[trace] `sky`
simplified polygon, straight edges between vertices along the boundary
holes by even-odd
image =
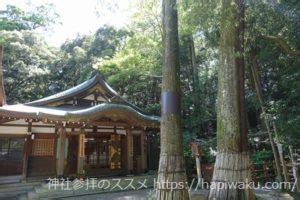
[[[26,11],[28,11],[34,6],[29,6],[31,5],[38,6],[42,4],[50,3],[54,4],[56,11],[60,16],[60,23],[53,26],[48,31],[40,30],[40,31],[48,42],[51,45],[59,47],[62,43],[68,39],[74,38],[79,34],[86,34],[93,33],[100,27],[106,24],[119,28],[126,26],[130,21],[130,17],[132,13],[132,8],[129,0],[0,0],[0,9],[3,9],[8,4],[17,6]]]

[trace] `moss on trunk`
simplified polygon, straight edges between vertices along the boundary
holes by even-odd
[[[186,180],[187,181],[184,162],[182,143],[182,135],[180,117],[181,119],[180,99],[180,95],[179,72],[180,74],[179,57],[178,30],[177,17],[176,0],[163,0],[163,17],[164,39],[164,60],[162,86],[162,106],[161,129],[161,149],[159,167],[157,184],[156,185],[157,192],[156,193],[156,199],[161,200],[171,200],[180,199],[185,200],[189,199]]]
[[[244,101],[244,28],[244,0],[223,0],[222,6],[221,29],[220,48],[219,52],[220,56],[220,63],[218,75],[217,113],[217,139],[218,149],[213,178],[213,183],[217,184],[237,182],[245,182],[250,181],[250,162],[248,153],[247,132]],[[253,197],[251,190],[221,188],[213,187],[210,192],[210,199],[252,199]]]

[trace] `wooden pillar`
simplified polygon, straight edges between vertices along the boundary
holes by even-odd
[[[283,174],[284,176],[284,180],[285,182],[289,182],[290,181],[289,178],[286,165],[285,160],[283,154],[283,144],[279,143],[279,139],[276,126],[275,122],[272,123],[273,125],[275,136],[276,142],[279,155],[280,160],[282,165]]]
[[[78,152],[78,157],[77,161],[78,159],[77,168],[77,174],[79,175],[83,175],[85,174],[84,170],[84,166],[85,150],[85,134],[84,129],[81,129],[79,137]]]
[[[25,143],[23,155],[23,159],[22,174],[22,179],[25,180],[26,180],[27,176],[28,166],[28,160],[31,148],[31,144],[32,144],[31,140],[31,136],[29,135],[28,134],[25,138]]]
[[[146,151],[145,144],[145,132],[146,131],[142,130],[141,135],[140,139],[141,137],[141,164],[142,172],[144,173],[146,170],[146,155],[147,155],[145,151]]]
[[[130,129],[129,128],[126,132],[127,146],[126,151],[127,149],[127,173],[129,174],[133,173],[133,138],[132,133]]]
[[[300,184],[299,177],[300,179],[297,165],[297,160],[294,159],[294,155],[293,150],[291,145],[289,145],[289,150],[291,159],[292,167],[292,171],[294,179],[296,182],[295,181],[297,192],[300,192]]]
[[[57,174],[58,176],[62,176],[64,175],[65,161],[65,151],[66,135],[66,130],[65,126],[64,126],[59,129],[59,136],[60,140],[58,146],[59,144],[59,152],[57,166]]]
[[[283,173],[284,177],[284,181],[287,182],[289,181],[288,173],[287,170],[283,154],[283,144],[277,142],[276,145],[277,143],[277,147],[279,155],[279,156],[282,166]]]
[[[195,158],[196,164],[197,176],[198,180],[198,184],[201,185],[203,177],[202,178],[201,163],[201,156],[196,155]]]
[[[25,142],[23,155],[23,159],[22,174],[22,178],[24,181],[27,177],[28,165],[28,158],[30,153],[32,141],[31,140],[32,124],[30,121],[28,124],[28,129],[27,134],[25,138]]]

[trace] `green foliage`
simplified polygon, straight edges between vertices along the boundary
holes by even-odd
[[[268,111],[274,118],[281,139],[285,142],[294,145],[295,147],[300,145],[300,120],[299,116],[300,110],[300,105],[298,99],[300,98],[299,85],[300,72],[299,67],[300,61],[299,56],[290,55],[278,46],[274,41],[263,39],[261,35],[269,35],[282,38],[292,49],[300,49],[299,31],[299,21],[297,13],[300,11],[300,3],[292,0],[287,0],[276,3],[266,3],[259,1],[254,1],[249,7],[247,11],[247,29],[248,45],[247,49],[255,49],[258,54],[258,60],[260,68],[261,82],[263,90],[263,95]],[[257,108],[257,101],[249,100],[256,95],[250,90],[247,100],[248,104],[248,111],[253,113],[253,111],[260,112]],[[259,125],[259,118],[257,122]]]
[[[40,98],[47,95],[48,87],[50,84],[49,80],[50,72],[49,65],[51,65],[51,61],[56,58],[58,52],[54,49],[48,47],[43,39],[30,31],[1,31],[0,33],[1,37],[5,39],[6,43],[5,47],[3,64],[5,69],[4,74],[5,89],[8,103],[20,103]]]
[[[155,200],[155,190],[150,190],[147,194],[147,200]]]
[[[158,86],[161,82],[160,78],[161,70],[161,44],[160,42],[141,34],[134,34],[125,41],[123,48],[118,51],[113,58],[106,58],[100,59],[96,65],[101,72],[106,76],[109,84],[121,94],[137,105],[149,112],[159,114],[160,110],[159,104],[160,94],[160,89]]]
[[[46,4],[37,7],[33,9],[35,11],[29,12],[25,12],[19,8],[13,5],[8,5],[6,6],[6,10],[0,11],[0,30],[6,30],[10,31],[15,30],[21,31],[19,30],[32,30],[43,27],[47,27],[52,24],[57,23],[59,16],[54,10],[54,8],[52,4]]]
[[[206,148],[208,147],[204,148],[203,149],[203,155],[204,153],[203,157],[202,162],[207,163],[214,163],[215,161],[215,157],[216,159],[215,155],[213,155],[210,149],[211,148]]]
[[[271,150],[261,150],[263,151],[256,152],[251,155],[251,159],[253,163],[257,164],[261,164],[266,161],[272,160],[273,158],[273,154]]]
[[[96,33],[92,35],[78,36],[74,39],[66,42],[61,46],[59,58],[52,68],[53,93],[66,89],[79,84],[84,81],[88,79],[91,75],[97,62],[102,59],[107,59],[112,58],[115,53],[123,44],[127,37],[131,34],[124,30],[117,30],[111,27],[105,26],[98,29]]]
[[[16,6],[8,5],[5,10],[0,11],[0,42],[4,47],[4,57],[3,64],[5,69],[4,74],[5,89],[8,103],[14,103],[25,102],[43,97],[48,94],[50,82],[50,69],[52,62],[57,57],[58,53],[55,49],[48,46],[42,37],[35,33],[33,30],[39,28],[45,28],[50,25],[57,22],[58,16],[55,12],[52,5],[43,5],[35,8],[33,12],[25,12]]]
[[[190,142],[192,141],[192,137],[189,132],[188,132],[184,130],[183,133],[183,150],[186,168],[187,175],[189,176],[188,178],[192,178],[191,177],[189,177],[194,173],[195,165],[195,160],[192,154],[190,146]]]

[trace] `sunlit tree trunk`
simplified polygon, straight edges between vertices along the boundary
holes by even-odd
[[[184,200],[189,199],[188,191],[185,186],[186,182],[186,176],[183,153],[181,124],[180,120],[181,116],[180,101],[180,87],[179,72],[180,74],[179,57],[178,30],[177,17],[176,0],[163,0],[163,18],[164,40],[164,60],[162,86],[162,105],[161,128],[161,149],[157,183],[156,186],[157,191],[156,196],[156,200],[171,200],[180,199]]]
[[[6,104],[6,99],[4,86],[3,71],[3,64],[2,66],[3,58],[3,47],[4,46],[0,45],[0,107],[1,107]]]
[[[213,177],[213,184],[240,183],[246,183],[250,181],[251,174],[250,169],[250,161],[249,157],[247,135],[248,133],[246,119],[244,89],[244,4],[244,0],[223,0],[222,4],[221,29],[220,48],[219,52],[220,56],[220,63],[218,77],[217,115],[217,154]],[[242,186],[236,188],[224,187],[226,188],[211,187],[209,199],[234,200],[254,199],[252,190],[244,189]]]

